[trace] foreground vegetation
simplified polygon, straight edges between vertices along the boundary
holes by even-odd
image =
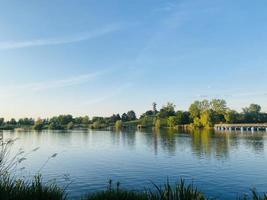
[[[40,119],[35,120],[31,118],[25,118],[17,120],[13,119],[6,121],[2,118],[0,118],[0,129],[11,130],[16,128],[33,129],[38,130],[47,129],[56,130],[80,128],[102,129],[111,128],[119,129],[124,128],[138,127],[149,128],[153,127],[158,128],[162,128],[167,127],[172,128],[176,128],[182,125],[186,125],[191,127],[204,128],[202,127],[209,128],[214,126],[214,124],[223,123],[267,123],[267,113],[261,112],[261,106],[256,104],[252,104],[248,107],[243,108],[241,113],[229,108],[227,105],[225,100],[221,99],[214,99],[210,101],[206,100],[193,102],[190,106],[188,111],[176,110],[176,106],[172,103],[168,103],[159,110],[157,108],[157,104],[153,102],[152,109],[147,111],[137,118],[136,113],[132,110],[122,114],[114,114],[109,117],[93,117],[91,120],[88,116],[80,117],[74,117],[71,115],[61,115],[48,119]]]
[[[141,191],[137,191],[121,189],[118,182],[115,187],[112,186],[112,182],[110,181],[108,188],[104,191],[93,193],[83,196],[77,199],[86,200],[202,200],[213,199],[207,197],[201,192],[192,184],[186,185],[182,179],[180,182],[173,186],[168,183],[168,182],[162,187],[154,185],[154,189],[147,190]],[[42,183],[40,175],[36,177],[32,182],[26,182],[22,180],[17,180],[10,178],[6,175],[0,177],[0,199],[4,200],[64,200],[69,199],[66,192],[54,184],[47,185]],[[267,200],[267,194],[260,195],[253,189],[249,195],[245,195],[241,197],[235,198],[238,200]]]

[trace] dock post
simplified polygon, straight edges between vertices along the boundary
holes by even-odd
[[[251,127],[251,131],[254,132],[254,127]]]

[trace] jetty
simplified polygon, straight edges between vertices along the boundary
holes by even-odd
[[[224,130],[229,131],[252,131],[250,132],[259,131],[266,131],[267,133],[267,123],[263,123],[265,124],[215,124],[214,128],[216,129],[214,130],[226,131]]]

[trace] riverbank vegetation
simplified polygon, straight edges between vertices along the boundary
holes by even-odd
[[[220,199],[218,198],[212,198],[207,196],[196,188],[193,184],[185,184],[185,180],[181,180],[178,184],[172,185],[167,181],[167,183],[163,185],[163,187],[153,184],[152,189],[145,189],[142,191],[128,190],[120,188],[120,183],[116,183],[115,188],[112,184],[111,180],[106,190],[98,192],[92,192],[77,198],[83,200],[197,200]],[[26,181],[19,179],[10,178],[10,176],[4,175],[6,176],[0,175],[0,199],[5,200],[27,200],[31,199],[38,200],[65,200],[69,199],[67,192],[55,184],[46,184],[42,182],[41,176],[37,176],[31,181]],[[235,198],[238,200],[267,200],[267,194],[260,194],[255,190],[251,190],[249,194],[243,195]]]
[[[61,115],[53,117],[49,119],[40,119],[25,118],[17,120],[13,119],[6,121],[2,118],[0,118],[0,129],[5,130],[11,130],[17,128],[41,130],[46,129],[56,130],[80,128],[103,129],[117,129],[138,127],[141,128],[153,128],[151,127],[160,128],[176,128],[184,125],[195,128],[209,128],[214,126],[214,124],[225,123],[267,123],[267,113],[261,112],[261,106],[256,104],[252,104],[242,109],[242,112],[238,112],[228,107],[225,100],[221,99],[214,99],[210,101],[206,100],[196,101],[191,104],[188,111],[176,110],[176,106],[172,103],[168,103],[158,110],[156,102],[152,104],[152,109],[145,112],[138,118],[133,110],[127,112],[122,114],[114,114],[109,117],[92,117],[91,120],[88,116],[78,117],[74,117],[71,115]]]

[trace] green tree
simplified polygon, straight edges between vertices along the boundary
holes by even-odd
[[[155,123],[155,128],[158,129],[160,129],[161,125],[161,121],[160,118],[156,118],[155,122],[154,125]]]
[[[0,126],[3,126],[4,124],[4,118],[0,118]]]
[[[157,106],[156,102],[153,102],[152,104],[153,114],[156,115],[158,111],[157,110]]]
[[[261,106],[257,104],[249,104],[251,105],[247,108],[248,107],[244,108],[243,107],[243,112],[246,113],[248,113],[259,114],[261,110]]]
[[[42,130],[44,127],[44,121],[42,119],[38,118],[35,123],[33,128],[36,130]]]
[[[210,109],[211,110],[206,110],[202,113],[200,118],[200,122],[202,126],[207,128],[212,127],[213,127],[215,123],[214,118],[214,111]]]
[[[159,113],[158,114],[159,117],[162,118],[166,118],[170,116],[175,116],[175,105],[172,103],[168,102],[167,105],[166,105],[161,108]]]
[[[225,100],[221,99],[214,99],[210,102],[211,108],[214,112],[215,112],[219,114],[223,114],[221,115],[225,114],[226,110],[227,112],[227,105]]]
[[[136,116],[135,112],[132,110],[127,112],[127,117],[128,121],[132,121],[137,119]]]
[[[82,116],[82,124],[87,125],[89,124],[89,117],[88,116],[84,116],[83,118]]]
[[[121,129],[122,127],[122,120],[117,120],[115,124],[115,128],[117,129]]]
[[[177,121],[175,116],[170,116],[169,118],[168,116],[167,123],[168,127],[173,128],[176,126],[177,126]]]
[[[144,127],[149,127],[153,126],[153,119],[155,118],[152,117],[146,116],[142,118],[141,121],[141,125]]]
[[[228,109],[225,113],[224,116],[226,123],[237,123],[238,119],[238,113],[236,111]]]
[[[125,113],[123,113],[121,118],[123,122],[125,122],[129,121],[128,115]]]
[[[73,129],[74,127],[74,123],[73,122],[69,122],[67,125],[67,129]]]

